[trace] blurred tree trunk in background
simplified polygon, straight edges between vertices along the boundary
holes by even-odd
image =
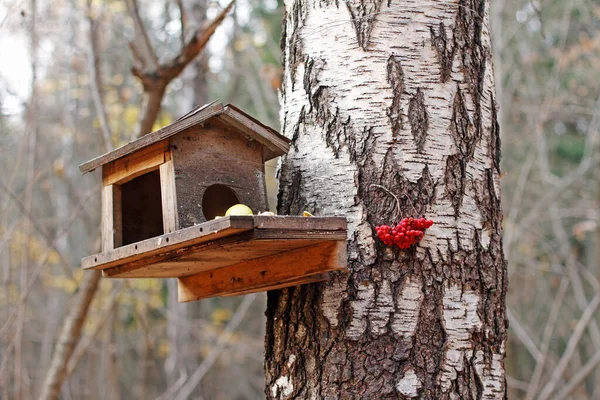
[[[497,399],[506,397],[504,362],[507,327],[506,311],[507,267],[503,256],[499,180],[500,147],[489,29],[490,1],[350,1],[343,3],[296,0],[286,3],[283,45],[284,67],[282,130],[294,143],[281,169],[279,214],[297,215],[306,209],[317,215],[343,215],[349,219],[349,274],[338,274],[329,282],[274,291],[268,293],[266,352],[266,396],[273,399],[304,398],[348,399],[353,398]],[[418,247],[405,251],[385,247],[375,238],[374,226],[395,223],[408,216],[433,218],[435,223]]]

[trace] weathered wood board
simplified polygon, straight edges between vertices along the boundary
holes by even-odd
[[[308,281],[321,280],[325,272],[342,269],[346,266],[346,241],[325,241],[281,253],[276,253],[266,257],[247,260],[221,268],[179,278],[178,283],[179,302],[186,302],[210,297],[249,293],[294,285],[301,280],[303,284]]]
[[[190,301],[207,297],[232,295],[266,290],[322,280],[327,278],[327,272],[346,268],[346,220],[341,217],[238,216],[231,216],[218,219],[106,251],[83,259],[82,264],[83,269],[102,269],[104,277],[121,278],[180,278],[180,301]]]
[[[127,156],[108,163],[103,166],[103,185],[122,184],[157,168],[165,162],[165,155],[168,151],[168,140],[162,140]]]
[[[81,172],[86,173],[106,164],[122,158],[186,130],[209,120],[217,118],[230,124],[240,131],[259,141],[265,148],[263,162],[284,154],[289,150],[290,140],[278,133],[273,129],[261,123],[239,109],[230,104],[224,105],[215,101],[192,111],[171,124],[146,135],[110,152],[95,158],[79,166]]]
[[[174,169],[176,177],[175,182],[177,197],[177,207],[179,228],[184,228],[210,220],[218,215],[223,216],[228,208],[238,203],[242,203],[248,206],[256,213],[268,210],[263,159],[263,147],[256,141],[217,120],[212,120],[201,127],[191,128],[172,137],[171,142]],[[209,189],[215,185],[225,185],[234,197],[229,200],[222,196],[209,196]],[[219,208],[217,213],[206,215],[207,205],[211,203]]]

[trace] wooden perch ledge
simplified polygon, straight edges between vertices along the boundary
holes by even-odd
[[[119,278],[137,278],[154,277],[179,279],[179,301],[190,301],[208,297],[244,294],[323,280],[327,278],[329,272],[346,268],[346,219],[341,217],[241,216],[232,216],[217,219],[87,257],[82,260],[82,268],[87,269],[102,269],[104,277]]]

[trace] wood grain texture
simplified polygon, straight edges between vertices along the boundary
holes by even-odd
[[[265,160],[285,154],[288,150],[290,141],[271,128],[267,127],[239,109],[229,104],[225,106],[220,103],[213,103],[194,111],[167,126],[131,142],[117,149],[93,159],[79,166],[81,172],[86,173],[110,162],[121,158],[174,135],[201,124],[215,117],[225,114],[224,121],[229,123],[234,127],[258,141],[267,149],[265,153]]]
[[[251,235],[243,238],[243,240],[253,239],[257,242],[261,241],[262,245],[251,244],[237,248],[226,250],[232,253],[250,251],[257,253],[257,257],[266,255],[265,251],[285,251],[317,241],[344,241],[346,237],[346,229],[341,224],[345,219],[341,217],[309,217],[265,216],[229,216],[186,228],[83,258],[81,266],[85,269],[106,269],[136,262],[135,267],[173,258],[186,256],[188,260],[201,260],[205,258],[199,253],[204,245],[214,242],[220,239],[234,236],[242,232],[251,231]],[[241,254],[240,257],[250,258],[250,254]],[[227,244],[227,242],[218,242],[214,246]],[[198,253],[190,257],[189,252]],[[234,238],[229,240],[239,241],[240,239]],[[286,221],[283,225],[278,220]]]
[[[82,268],[87,269],[104,269],[145,258],[159,253],[212,240],[219,237],[223,237],[253,228],[253,222],[251,217],[226,217],[196,226],[183,229],[139,242],[134,243],[94,255],[86,257],[82,259]]]
[[[253,138],[264,146],[264,153],[263,161],[267,161],[274,158],[288,153],[291,141],[274,130],[251,117],[229,103],[225,108],[225,112],[217,118],[245,133],[250,132]]]
[[[223,297],[236,296],[248,294],[273,290],[282,289],[287,287],[303,285],[311,283],[321,282],[326,281],[331,279],[333,272],[324,273],[306,276],[301,277],[282,282],[279,284],[271,284],[267,286],[263,287],[253,287],[249,289],[228,293],[220,294],[219,297]]]
[[[265,290],[293,285],[305,277],[320,274],[329,271],[345,268],[346,264],[345,242],[324,242],[315,245],[252,260],[240,262],[230,266],[185,277],[179,279],[179,302],[185,302],[210,297]]]
[[[168,140],[162,140],[136,152],[127,156],[111,162],[104,165],[102,170],[103,174],[103,181],[104,185],[118,184],[122,184],[148,172],[156,169],[165,162],[165,153],[168,149]]]
[[[122,225],[121,202],[121,188],[117,185],[109,185],[102,188],[102,222],[102,248],[103,252],[108,251],[120,246],[122,242]]]
[[[160,176],[163,222],[164,232],[168,233],[176,231],[179,227],[177,208],[177,196],[175,184],[175,175],[173,163],[170,159],[160,166]]]
[[[168,278],[181,277],[228,266],[241,262],[273,255],[293,250],[298,248],[317,245],[327,241],[319,239],[284,239],[280,238],[267,240],[255,238],[255,232],[247,231],[230,236],[219,238],[213,241],[171,250],[138,260],[121,264],[117,266],[103,270],[104,276],[116,278]]]
[[[216,281],[213,291],[201,296],[230,295],[272,289],[325,280],[324,272],[344,268],[347,262],[345,218],[339,217],[234,216],[215,220],[84,258],[81,265],[86,269],[102,269],[104,277],[119,278],[180,278],[200,274],[212,273],[226,269],[232,274],[242,279],[235,287],[219,292],[224,285]],[[255,270],[262,265],[265,272]]]
[[[258,229],[277,229],[285,231],[323,230],[324,231],[346,231],[347,226],[346,217],[309,217],[287,216],[274,216],[258,215],[253,217],[254,221],[254,227]]]
[[[255,213],[268,210],[264,173],[264,164],[262,158],[263,147],[256,141],[223,123],[211,120],[202,127],[194,127],[171,138],[173,163],[177,176],[175,183],[177,194],[179,221],[181,228],[204,222],[214,216],[205,216],[204,198],[207,189],[213,185],[222,185],[234,192],[237,199],[223,205],[222,216],[230,206],[239,203],[247,204]],[[220,204],[226,199],[214,199]]]

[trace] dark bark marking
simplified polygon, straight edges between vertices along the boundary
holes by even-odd
[[[301,127],[304,122],[305,116],[305,110],[304,105],[301,109],[299,117],[294,128],[293,133],[291,140],[292,145],[297,152],[298,150],[297,141],[299,137]]]
[[[281,190],[278,194],[278,215],[299,215],[302,211],[307,209],[307,202],[305,198],[301,193],[303,185],[301,171],[295,168],[291,168],[285,164],[283,164],[281,170],[281,182],[286,184],[286,190]]]
[[[458,53],[462,63],[461,68],[463,74],[464,80],[467,84],[472,97],[475,110],[473,118],[473,123],[477,132],[476,137],[482,137],[481,132],[482,128],[481,123],[481,98],[485,76],[486,66],[487,61],[491,56],[489,49],[485,48],[481,41],[481,36],[483,25],[483,18],[485,14],[485,0],[459,0],[458,11],[453,32],[454,50]]]
[[[455,48],[453,45],[449,46],[444,23],[440,21],[439,28],[439,33],[436,34],[434,27],[430,27],[430,30],[432,45],[435,50],[440,66],[440,81],[443,83],[447,82],[451,75],[452,71],[452,65],[455,53]]]
[[[497,173],[500,174],[501,150],[501,144],[500,129],[497,112],[497,105],[493,95],[491,99],[492,121],[492,125],[489,148],[490,150],[490,155],[494,163],[495,168]]]
[[[404,74],[401,63],[400,57],[392,54],[388,59],[387,66],[387,80],[391,85],[393,94],[392,103],[388,109],[387,114],[391,124],[393,137],[396,137],[400,130],[403,129],[403,119],[402,117],[403,111],[401,107],[401,98],[404,88]]]
[[[282,31],[279,43],[280,48],[281,52],[281,65],[285,67],[286,61],[285,51],[287,40],[287,36],[288,22],[287,24],[288,14],[287,9],[284,8],[284,13],[282,19]],[[283,90],[284,85],[281,86],[282,90]]]
[[[477,143],[479,139],[480,132],[477,132],[473,127],[469,118],[469,113],[467,109],[463,95],[459,87],[457,90],[453,103],[451,123],[450,124],[450,131],[455,143],[463,157],[470,159],[473,155]]]
[[[457,215],[458,217],[463,197],[465,190],[466,168],[466,164],[462,156],[458,154],[454,154],[447,157],[444,179],[446,195],[452,203],[456,217]]]
[[[308,7],[305,6],[303,2],[295,2],[292,7],[291,18],[287,12],[284,15],[284,21],[287,22],[288,18],[294,21],[294,28],[292,32],[288,32],[288,24],[284,23],[284,31],[282,34],[281,45],[283,66],[285,66],[285,53],[286,39],[288,35],[290,36],[288,48],[289,50],[289,63],[288,70],[291,71],[292,90],[295,86],[297,80],[295,72],[299,64],[304,61],[304,54],[303,41],[300,35],[304,22],[308,15]],[[286,86],[283,84],[282,88]]]
[[[346,0],[346,5],[350,13],[356,33],[358,43],[361,48],[366,51],[368,49],[370,41],[370,36],[376,21],[383,0]]]
[[[502,214],[500,206],[500,202],[496,194],[494,186],[494,169],[486,169],[485,173],[485,177],[483,181],[473,183],[476,203],[480,211],[483,222],[483,227],[492,231],[497,229],[502,220]]]
[[[412,97],[409,103],[408,113],[408,117],[411,127],[411,131],[413,136],[419,153],[422,153],[425,145],[428,128],[429,119],[423,93],[421,89],[417,89],[417,93]]]
[[[424,296],[421,304],[421,308],[410,359],[417,375],[421,382],[422,386],[419,398],[424,399],[435,399],[439,398],[436,392],[437,382],[437,376],[444,352],[443,349],[446,341],[445,332],[442,323],[442,316],[440,311],[443,307],[442,302],[443,295],[441,285],[424,284],[423,291]],[[430,265],[423,265],[418,269],[431,269],[430,259],[426,258],[426,262]]]
[[[275,341],[275,336],[267,334],[265,340],[265,360],[272,361],[271,368],[265,368],[267,381],[266,392],[267,398],[271,397],[270,389],[279,376],[292,376],[295,382],[308,379],[307,373],[322,377],[321,365],[305,359],[304,354],[312,355],[321,353],[320,338],[317,337],[318,328],[315,316],[306,305],[305,299],[316,301],[318,294],[315,290],[315,286],[304,285],[297,287],[276,291],[267,292],[267,332],[273,332],[272,329],[276,329],[282,333],[280,340]],[[301,385],[294,385],[293,393],[287,398],[302,398],[307,396],[302,394],[304,389]],[[291,353],[297,357],[295,362],[288,369],[288,361]],[[303,352],[297,351],[298,347],[307,350]],[[315,369],[306,370],[307,366]]]
[[[305,73],[303,82],[305,91],[308,95],[308,99],[310,107],[308,113],[315,111],[316,119],[320,126],[323,126],[331,120],[330,109],[326,106],[331,103],[334,99],[331,95],[328,86],[320,85],[320,74],[323,70],[325,66],[323,61],[319,59],[306,58],[305,65]]]

